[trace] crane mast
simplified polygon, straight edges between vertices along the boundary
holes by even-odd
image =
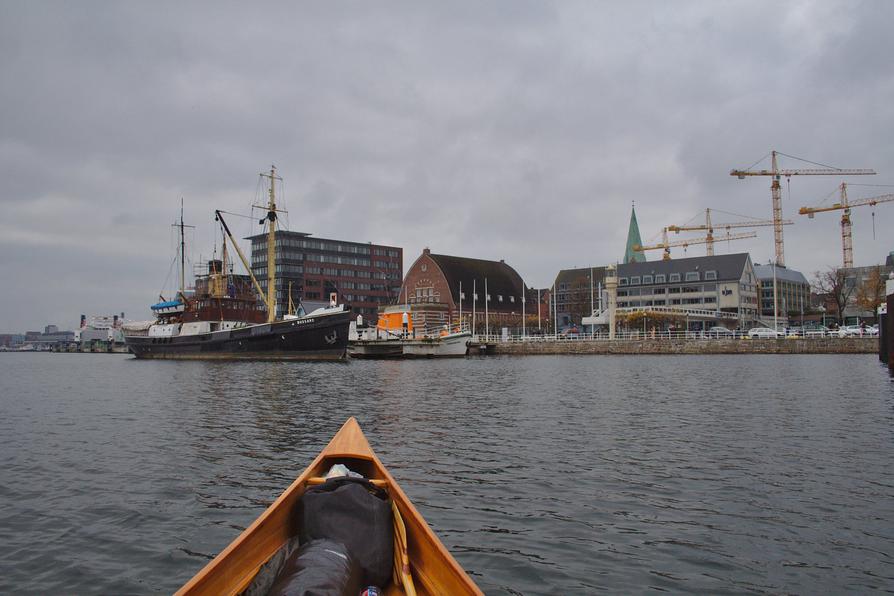
[[[881,203],[894,201],[894,194],[888,194],[849,202],[847,194],[847,184],[843,181],[840,185],[840,202],[827,207],[803,207],[799,208],[799,214],[814,218],[816,213],[838,210],[842,210],[841,224],[843,260],[843,268],[853,268],[853,250],[851,212],[851,207],[872,206]]]
[[[749,169],[743,170],[732,169],[729,174],[743,180],[746,176],[772,176],[771,191],[773,209],[774,239],[776,258],[776,263],[780,266],[784,266],[784,249],[780,176],[790,177],[796,175],[874,175],[876,171],[869,169],[815,168],[801,169],[779,169],[777,156],[779,152],[771,150],[771,170],[753,170]]]

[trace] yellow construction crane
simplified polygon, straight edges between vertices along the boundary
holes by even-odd
[[[780,176],[789,177],[797,175],[875,175],[875,171],[871,169],[844,169],[827,166],[785,154],[774,150],[771,154],[771,170],[754,170],[750,169],[738,170],[734,169],[730,171],[730,175],[735,176],[739,179],[743,179],[747,176],[772,176],[771,190],[773,209],[774,234],[775,244],[776,264],[784,267],[784,249],[782,219]],[[805,169],[778,169],[777,155],[781,155],[816,165],[823,165],[823,168]]]
[[[643,252],[649,250],[664,249],[663,260],[671,260],[670,248],[680,246],[685,247],[696,244],[707,244],[709,241],[713,243],[716,239],[705,237],[669,242],[667,233],[670,228],[666,227],[662,229],[662,243],[648,246],[634,245],[632,249],[638,252]],[[753,238],[758,235],[753,232],[749,233],[728,234],[719,238],[720,241]]]
[[[841,202],[824,207],[801,207],[798,214],[807,215],[812,219],[816,213],[838,210],[843,210],[841,222],[843,257],[843,268],[853,268],[852,228],[851,230],[850,210],[852,207],[865,206],[873,206],[879,203],[894,201],[894,194],[888,194],[849,202],[847,195],[847,183],[841,182],[840,187]]]
[[[733,228],[749,228],[775,225],[772,220],[758,220],[742,222],[722,223],[712,223],[711,216],[711,208],[705,209],[705,225],[668,226],[667,230],[677,233],[684,231],[707,231],[706,242],[706,252],[708,256],[714,256],[714,229],[726,229],[729,236],[729,230]],[[783,220],[781,225],[791,225],[794,223],[790,220]]]

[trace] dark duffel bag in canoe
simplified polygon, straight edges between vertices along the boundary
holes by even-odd
[[[316,540],[302,544],[285,562],[267,596],[283,596],[358,595],[362,589],[361,570],[343,544],[330,540]]]
[[[328,539],[344,544],[363,571],[363,584],[383,586],[387,584],[391,576],[393,565],[393,516],[390,501],[385,490],[376,487],[365,479],[359,478],[339,477],[327,480],[324,484],[308,488],[300,500],[298,513],[300,522],[299,536],[302,543],[317,539]]]

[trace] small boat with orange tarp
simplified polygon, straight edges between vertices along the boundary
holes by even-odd
[[[480,590],[447,550],[373,451],[355,418],[351,417],[316,458],[279,498],[235,540],[178,591],[177,595],[236,595],[246,590],[272,558],[294,538],[296,531],[296,509],[307,488],[323,484],[326,472],[334,465],[341,464],[361,474],[375,486],[386,490],[394,513],[394,564],[392,578],[388,586],[380,586],[388,596],[483,594]]]
[[[460,357],[467,355],[471,333],[467,326],[457,324],[452,329],[444,323],[428,327],[416,325],[412,305],[393,305],[380,309],[376,325],[361,325],[361,318],[350,324],[348,351],[350,357],[360,359]]]

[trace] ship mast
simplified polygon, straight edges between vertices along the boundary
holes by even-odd
[[[267,285],[268,323],[275,321],[276,317],[275,282],[275,238],[276,224],[275,183],[277,179],[281,181],[282,179],[276,175],[275,166],[271,166],[269,174],[262,173],[261,176],[270,179],[269,198],[267,209],[267,213],[265,218],[268,222],[267,255]],[[264,223],[263,218],[260,223]]]
[[[181,196],[181,210],[179,223],[172,224],[172,227],[177,227],[180,231],[180,282],[179,291],[181,298],[184,296],[185,288],[185,239],[184,228],[194,228],[194,226],[184,224],[184,202]]]

